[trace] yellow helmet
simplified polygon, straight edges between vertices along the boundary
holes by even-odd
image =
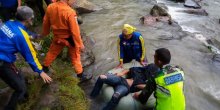
[[[136,32],[136,28],[128,24],[124,24],[123,29],[124,30],[128,31],[127,32],[127,35],[132,34],[135,30]]]

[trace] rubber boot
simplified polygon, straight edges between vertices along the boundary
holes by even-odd
[[[83,73],[79,74],[77,74],[78,79],[79,77],[80,82],[78,83],[82,83],[87,81],[91,79],[92,79],[93,76],[91,75],[86,75]]]

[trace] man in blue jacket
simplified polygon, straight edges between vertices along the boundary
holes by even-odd
[[[25,26],[32,24],[32,20],[34,16],[33,11],[32,9],[26,6],[22,6],[17,9],[16,19],[18,20],[12,21],[8,21],[3,24],[0,24],[0,78],[13,89],[15,90],[11,97],[11,98],[8,104],[5,108],[5,110],[15,110],[18,102],[23,100],[26,93],[26,87],[24,79],[22,75],[18,70],[13,63],[15,62],[16,58],[15,52],[16,53],[21,53],[21,54],[34,71],[38,73],[44,81],[45,83],[49,83],[53,80],[44,72],[43,73],[42,67],[38,60],[36,56],[36,53],[32,45],[28,34],[25,30],[26,30]]]
[[[135,32],[136,28],[128,24],[124,24],[123,30],[121,35],[119,35],[118,44],[118,50],[120,65],[119,63],[118,67],[122,67],[123,65],[123,63],[128,63],[132,61],[134,59],[139,62],[140,62],[140,64],[144,66],[145,53],[145,49],[144,40],[142,36],[139,32]]]
[[[11,19],[15,17],[15,14],[17,10],[17,8],[21,6],[21,0],[0,0],[0,19],[3,19],[3,21],[9,21],[7,20]]]

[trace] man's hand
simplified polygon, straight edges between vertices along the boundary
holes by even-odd
[[[52,80],[45,72],[42,72],[40,75],[41,77],[45,83],[49,83],[53,81]]]
[[[140,63],[142,66],[146,66],[148,64],[144,64],[146,63],[142,60],[141,59]]]
[[[123,68],[123,62],[119,62],[121,63],[115,68]]]
[[[100,78],[103,79],[107,79],[107,76],[105,75],[100,75]]]
[[[16,8],[19,8],[21,6],[22,2],[21,0],[17,0],[18,7]]]
[[[137,88],[143,90],[145,88],[146,84],[140,84],[136,85]]]
[[[30,35],[30,39],[38,40],[39,39],[43,37],[41,34],[32,34],[34,35]]]
[[[138,99],[139,95],[138,91],[137,93],[136,91],[133,96],[134,99]]]

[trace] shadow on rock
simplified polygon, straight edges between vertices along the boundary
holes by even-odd
[[[188,9],[186,10],[179,10],[179,12],[182,12],[190,14],[200,15],[204,16],[208,16],[208,14],[206,10],[202,9]]]
[[[217,67],[220,67],[220,54],[215,54],[212,59],[213,64]]]

